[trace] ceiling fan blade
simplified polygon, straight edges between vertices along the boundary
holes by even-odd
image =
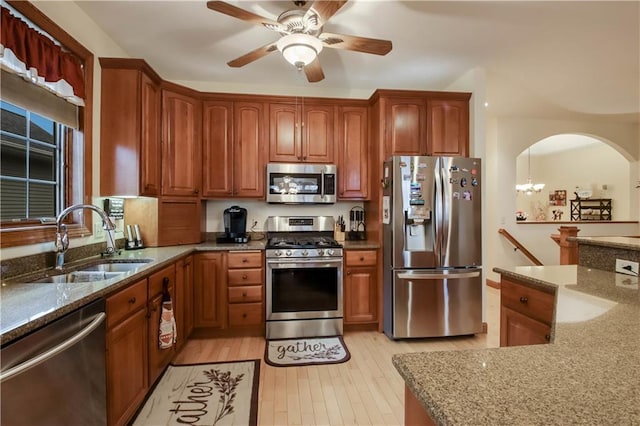
[[[337,1],[329,0],[317,0],[309,7],[302,21],[308,22],[315,14],[317,17],[317,23],[313,26],[316,28],[320,28],[348,1],[344,0]]]
[[[222,1],[207,1],[207,7],[212,10],[244,21],[263,26],[274,31],[287,31],[286,27],[273,20],[261,16]]]
[[[323,33],[318,36],[326,47],[349,50],[365,53],[380,55],[385,55],[392,50],[392,42],[387,40],[375,39],[341,34]]]
[[[277,50],[276,44],[277,43],[273,42],[256,49],[227,63],[231,67],[241,67],[250,63],[265,56],[270,53]]]
[[[314,61],[304,67],[305,73],[309,82],[319,82],[325,78],[321,65],[317,56]]]

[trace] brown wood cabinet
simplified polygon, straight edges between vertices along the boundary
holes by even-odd
[[[428,98],[427,107],[428,151],[429,155],[440,156],[463,156],[465,157],[469,155],[469,103],[470,95],[462,93],[453,95],[446,99]]]
[[[146,393],[149,388],[148,361],[147,294],[147,280],[143,279],[112,296],[106,299],[107,326],[106,341],[107,351],[106,355],[107,399],[107,421],[109,425],[123,425],[127,423],[145,397]]]
[[[149,382],[152,386],[170,361],[174,354],[174,346],[162,350],[159,346],[159,336],[162,307],[163,293],[165,286],[175,304],[176,299],[175,294],[175,265],[171,265],[151,275],[148,279],[148,302],[149,318],[148,322],[149,332]]]
[[[501,307],[500,346],[510,346],[549,343],[551,338],[551,328],[555,299],[555,294],[536,289],[525,284],[501,277]]]
[[[159,196],[161,182],[160,165],[160,140],[161,118],[160,77],[141,59],[132,59],[99,58],[102,69],[101,78],[101,124],[100,147],[101,174],[100,183],[100,196]]]
[[[201,170],[201,143],[202,110],[201,101],[195,97],[175,90],[180,86],[170,88],[163,87],[162,94],[162,196],[181,196],[198,197],[200,192]],[[163,84],[168,87],[168,82]]]
[[[388,155],[428,155],[428,150],[426,136],[426,99],[422,96],[418,97],[390,97],[385,99],[384,118],[386,151]]]
[[[301,103],[270,103],[269,108],[269,162],[295,162],[334,163],[334,106],[311,103]]]
[[[230,327],[259,325],[264,323],[264,278],[263,255],[262,251],[230,251],[227,255],[228,314],[228,323]]]
[[[338,196],[339,200],[362,199],[369,199],[369,162],[368,115],[367,108],[355,106],[343,107],[337,107],[338,112],[337,127],[337,150],[338,182]]]
[[[377,271],[377,254],[376,250],[345,250],[345,257],[344,302],[344,324],[378,323],[378,294]]]
[[[176,266],[175,307],[176,322],[178,335],[177,340],[176,350],[180,350],[186,342],[194,328],[193,321],[193,304],[194,300],[193,285],[193,255],[191,255],[177,262]]]
[[[207,252],[194,254],[194,327],[201,327],[226,328],[227,313],[226,280],[223,252]]]
[[[264,181],[266,157],[264,103],[222,101],[208,100],[203,103],[203,197],[212,197],[229,198],[233,197],[260,198],[264,197]]]

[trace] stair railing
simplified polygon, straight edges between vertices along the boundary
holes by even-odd
[[[528,250],[514,237],[504,228],[500,228],[498,232],[506,238],[514,247],[514,251],[520,250],[529,260],[537,266],[543,266],[542,262],[538,259]]]

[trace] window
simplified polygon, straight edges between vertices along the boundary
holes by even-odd
[[[40,217],[52,217],[71,204],[92,202],[92,132],[93,54],[29,2],[24,1],[2,0],[2,6],[8,5],[41,30],[57,41],[64,51],[72,54],[81,65],[83,84],[84,106],[77,106],[55,96],[47,90],[31,84],[39,93],[29,93],[22,87],[15,91],[5,90],[10,78],[5,78],[4,69],[2,75],[1,107],[0,162],[0,248],[54,241],[56,228],[50,223],[41,223]],[[69,216],[67,225],[70,238],[90,235],[92,227],[92,213],[85,210]],[[61,99],[63,103],[74,108],[49,107]],[[16,94],[23,96],[20,102],[12,97]],[[22,77],[10,74],[20,80],[25,82]],[[15,120],[14,124],[4,120]],[[52,115],[46,111],[56,111]]]
[[[2,221],[17,221],[56,216],[64,199],[64,185],[65,179],[63,161],[65,126],[50,119],[16,106],[4,101],[0,101],[0,217]]]

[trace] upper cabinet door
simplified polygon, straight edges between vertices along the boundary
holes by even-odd
[[[141,102],[142,100],[141,113],[142,118],[141,125],[141,151],[142,155],[140,159],[141,165],[140,189],[141,195],[150,196],[157,196],[160,194],[161,182],[161,149],[160,142],[161,122],[161,98],[160,89],[147,75],[141,74]]]
[[[334,163],[334,106],[314,105],[301,105],[302,115],[302,161],[314,163]]]
[[[265,179],[266,169],[265,165],[266,151],[266,125],[265,104],[258,102],[235,102],[234,107],[234,117],[235,121],[233,155],[233,197],[263,198],[265,194]]]
[[[369,150],[367,133],[368,123],[367,107],[338,107],[338,119],[337,123],[338,133],[337,154],[339,199],[368,199],[369,195]]]
[[[201,173],[200,145],[201,141],[201,102],[188,96],[167,90],[162,90],[163,124],[162,174],[163,178],[162,194],[166,196],[188,196],[195,197],[199,196]]]
[[[271,103],[269,107],[269,161],[276,162],[295,162],[302,161],[302,150],[300,142],[301,134],[300,136],[299,119],[296,105],[284,104],[275,104]]]
[[[123,59],[101,58],[102,74],[100,156],[101,165],[100,196],[158,196],[160,191],[160,90],[157,82],[148,76],[146,72],[153,73],[143,61],[138,59]]]
[[[203,103],[203,129],[202,186],[202,197],[228,197],[232,195],[233,183],[233,103],[224,101],[208,101]]]
[[[429,99],[427,106],[428,137],[429,155],[456,156],[468,156],[469,150],[469,95],[466,95],[466,99],[457,100],[455,99]]]
[[[386,104],[385,113],[385,132],[387,148],[386,155],[426,155],[427,151],[426,136],[426,102],[424,98],[408,98],[389,98],[385,99]]]
[[[271,103],[269,107],[269,162],[293,162],[334,163],[334,107],[330,105]]]

